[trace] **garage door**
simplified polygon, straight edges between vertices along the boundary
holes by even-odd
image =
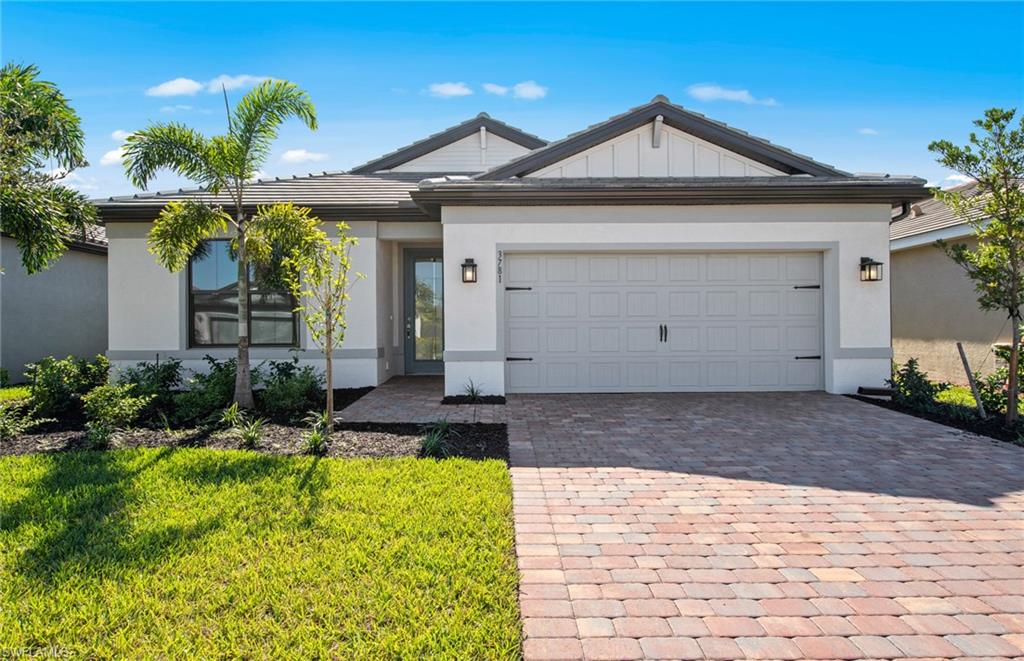
[[[815,390],[823,388],[821,253],[573,254],[506,254],[505,283],[505,342],[508,392],[577,392]]]

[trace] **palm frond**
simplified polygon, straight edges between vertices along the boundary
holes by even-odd
[[[131,134],[127,139],[124,151],[124,164],[126,175],[133,185],[144,189],[159,170],[166,169],[207,187],[215,194],[223,184],[223,177],[211,161],[210,141],[197,131],[179,123],[157,123]]]
[[[298,207],[290,202],[259,206],[246,227],[246,252],[255,267],[254,271],[257,282],[263,285],[281,286],[284,282],[282,266],[286,257],[296,250],[303,251],[313,250],[322,245],[327,235],[321,228],[322,222],[306,207]]]
[[[0,122],[2,129],[4,160],[15,154],[31,160],[38,168],[43,160],[53,159],[60,169],[70,170],[87,165],[84,155],[84,135],[78,115],[54,83],[37,79],[39,72],[37,66],[9,63],[0,70]]]
[[[82,238],[85,227],[96,223],[96,210],[81,193],[65,187],[38,173],[24,172],[17,185],[0,187],[0,231],[14,239],[18,246],[24,268],[30,274],[46,269],[66,251],[69,242]]]
[[[236,108],[231,122],[232,134],[237,140],[237,157],[244,169],[244,179],[250,179],[269,154],[272,142],[277,136],[278,127],[289,118],[296,117],[312,130],[318,128],[315,108],[307,93],[292,82],[277,80],[266,80],[259,84],[243,97]]]
[[[225,232],[231,219],[221,208],[190,200],[183,202],[170,202],[161,211],[148,235],[147,244],[148,249],[162,266],[174,272],[180,271],[187,266],[189,258],[200,246],[204,240],[214,237]]]

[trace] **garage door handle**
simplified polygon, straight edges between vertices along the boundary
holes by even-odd
[[[797,285],[799,286],[794,286],[793,289],[821,289],[820,285]]]
[[[510,286],[506,286],[505,289],[507,291],[531,291],[533,287]]]
[[[796,356],[795,359],[798,360],[820,360],[822,356],[818,355],[813,355],[811,356]]]
[[[534,358],[528,357],[506,357],[506,361],[532,361],[533,359]]]

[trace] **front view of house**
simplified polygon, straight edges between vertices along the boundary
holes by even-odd
[[[460,394],[471,381],[487,394],[576,392],[820,390],[845,394],[863,386],[881,386],[890,373],[889,282],[884,276],[891,220],[927,194],[921,178],[851,175],[657,98],[648,103],[551,144],[483,114],[347,172],[258,181],[246,193],[250,205],[288,200],[310,208],[328,224],[345,220],[360,243],[352,252],[353,268],[367,276],[353,287],[345,341],[336,355],[335,387],[377,385],[398,374],[444,374],[447,394]],[[236,270],[225,242],[213,242],[183,273],[169,273],[145,249],[151,223],[166,202],[187,197],[217,199],[198,190],[110,198],[99,203],[109,239],[109,357],[116,366],[173,357],[201,370],[204,356],[232,357],[237,336]],[[322,364],[322,357],[291,310],[292,302],[285,292],[253,290],[249,323],[253,360],[289,358]]]

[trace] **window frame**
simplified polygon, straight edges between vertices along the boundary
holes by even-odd
[[[188,339],[188,349],[195,349],[238,347],[237,342],[225,344],[221,343],[215,344],[211,343],[205,344],[196,342],[195,333],[193,274],[193,264],[194,256],[189,257],[187,269],[186,284]],[[264,293],[285,293],[294,306],[291,313],[293,342],[283,343],[261,343],[257,344],[252,342],[252,298],[254,294],[250,281],[249,300],[246,323],[249,333],[250,347],[255,348],[267,347],[272,348],[296,348],[301,347],[299,333],[299,313],[293,310],[297,303],[290,291],[276,291]],[[206,239],[203,243],[222,242],[228,242],[232,239]]]

